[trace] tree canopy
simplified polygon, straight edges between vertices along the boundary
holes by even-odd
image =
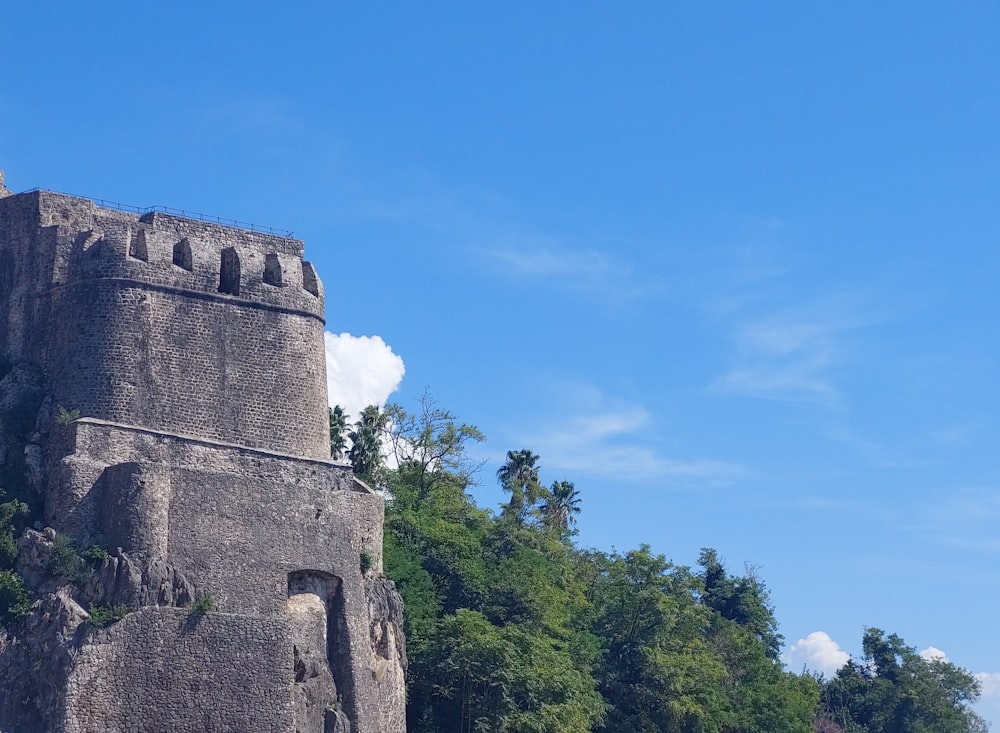
[[[573,528],[586,498],[584,491],[565,478],[544,486],[541,456],[526,448],[509,451],[495,477],[508,496],[496,512],[478,507],[468,493],[480,464],[469,456],[468,447],[484,439],[475,427],[460,422],[425,395],[413,414],[398,405],[367,409],[348,436],[354,469],[387,492],[384,567],[404,598],[409,670],[407,713],[410,733],[523,733],[981,733],[985,724],[968,708],[980,692],[973,676],[943,660],[924,660],[897,637],[872,628],[864,635],[864,659],[852,661],[830,679],[784,670],[778,658],[783,641],[766,585],[752,566],[733,574],[713,548],[702,548],[696,568],[676,565],[644,544],[627,552],[587,550],[575,545]]]

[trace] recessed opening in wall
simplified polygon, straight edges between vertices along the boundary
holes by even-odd
[[[349,718],[354,716],[352,701],[355,690],[351,664],[351,647],[341,579],[329,573],[313,570],[301,570],[288,574],[288,588],[287,613],[293,645],[292,651],[295,682],[308,686],[313,699],[321,703],[316,713],[342,700],[346,703],[345,712]],[[298,720],[299,730],[316,730],[321,729],[303,720]]]
[[[263,279],[264,283],[274,286],[282,286],[282,269],[277,253],[268,253],[265,258],[265,265]]]
[[[145,230],[140,229],[130,238],[129,252],[129,256],[144,261],[148,261],[147,246]]]
[[[240,260],[235,248],[230,247],[222,250],[220,268],[220,278],[218,292],[238,296],[240,293]]]
[[[314,268],[310,262],[303,261],[302,266],[303,284],[303,288],[314,296],[319,296],[319,290],[318,278]]]
[[[192,252],[188,238],[183,238],[173,246],[173,265],[188,271],[193,271]]]

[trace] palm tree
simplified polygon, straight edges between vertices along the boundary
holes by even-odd
[[[507,506],[503,510],[503,515],[513,517],[518,524],[523,523],[527,508],[534,504],[538,499],[541,489],[538,475],[540,468],[536,465],[540,457],[527,449],[508,451],[506,461],[497,472],[497,479],[503,489],[512,493]]]
[[[557,481],[552,484],[550,491],[550,497],[542,506],[542,522],[548,529],[555,529],[564,532],[569,530],[576,522],[576,515],[581,512],[579,493],[575,488],[573,483],[568,481]]]
[[[338,405],[329,410],[329,429],[331,456],[334,460],[339,460],[343,458],[346,452],[347,447],[346,443],[347,439],[346,432],[348,417],[343,408]]]
[[[365,408],[355,426],[348,436],[352,444],[348,454],[355,475],[371,478],[382,466],[381,435],[386,425],[387,418],[380,410],[378,406],[371,405]]]

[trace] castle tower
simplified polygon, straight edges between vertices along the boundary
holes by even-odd
[[[0,644],[0,672],[13,679],[7,699],[0,702],[0,729],[23,731],[308,731],[403,732],[403,654],[399,597],[381,574],[382,502],[344,466],[329,462],[322,285],[297,239],[157,212],[132,212],[100,207],[90,200],[43,191],[6,196],[0,179],[0,376],[30,375],[38,395],[35,430],[5,438],[43,455],[39,492],[48,534],[29,532],[19,541],[22,557],[44,556],[59,535],[108,552],[90,578],[68,585],[25,567],[44,602]],[[102,630],[87,622],[87,610],[114,606],[127,608],[124,618]],[[24,650],[47,633],[60,652],[37,660]],[[62,626],[51,626],[54,603]]]

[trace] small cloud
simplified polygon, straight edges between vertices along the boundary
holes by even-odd
[[[994,486],[961,489],[949,488],[941,492],[941,498],[926,505],[922,510],[924,521],[915,528],[926,534],[939,544],[977,553],[992,554],[1000,553],[1000,539],[996,535],[995,526],[1000,520],[1000,494]]]
[[[508,268],[513,273],[527,277],[566,276],[588,278],[613,272],[622,273],[623,269],[620,264],[593,250],[575,251],[556,251],[549,249],[521,250],[504,249],[488,252],[494,259]]]
[[[947,662],[949,661],[945,652],[933,646],[930,646],[919,652],[919,656],[926,661],[938,661]]]
[[[977,673],[974,675],[981,685],[981,694],[982,698],[1000,698],[1000,672],[995,672],[991,673]]]
[[[523,280],[547,280],[557,287],[576,291],[602,301],[619,303],[643,298],[654,294],[660,290],[658,285],[637,276],[632,267],[621,260],[592,249],[571,250],[552,246],[544,238],[531,248],[498,248],[485,251],[485,255],[510,276]]]
[[[719,391],[761,398],[810,402],[832,407],[839,406],[841,395],[831,382],[829,371],[841,358],[837,336],[846,326],[833,322],[801,320],[785,318],[773,318],[744,325],[737,333],[737,364],[712,385]]]
[[[545,467],[571,473],[616,477],[625,480],[645,480],[668,477],[683,477],[707,480],[731,480],[747,473],[743,467],[722,461],[703,459],[678,459],[664,456],[658,447],[649,443],[651,415],[644,407],[607,398],[597,390],[586,388],[575,390],[573,402],[577,405],[577,413],[522,439],[543,457]]]
[[[837,643],[824,631],[814,631],[796,642],[782,656],[783,663],[791,669],[797,669],[805,667],[815,672],[819,672],[827,676],[832,676],[845,664],[849,661],[850,655],[841,649]]]
[[[383,405],[388,397],[397,389],[405,373],[404,361],[378,336],[354,336],[349,333],[334,334],[326,331],[325,340],[329,401],[331,405],[340,405],[352,418],[356,418],[367,405]]]

